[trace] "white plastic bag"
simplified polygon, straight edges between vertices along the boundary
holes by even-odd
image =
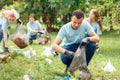
[[[48,58],[46,58],[45,61],[49,63],[47,64],[51,64],[52,62],[52,60]]]
[[[36,55],[36,51],[31,48],[28,50],[23,52],[23,55],[26,57],[30,58],[35,55]]]
[[[22,22],[21,24],[17,24],[17,26],[12,35],[12,37],[11,37],[13,42],[21,49],[27,47],[29,43],[29,39],[25,31],[22,27]]]
[[[48,57],[53,55],[51,52],[51,47],[42,47],[45,49],[42,53],[41,55]]]
[[[109,60],[106,65],[103,69],[105,72],[110,72],[111,73],[115,71],[116,71],[116,70],[113,65],[112,65],[110,60]]]

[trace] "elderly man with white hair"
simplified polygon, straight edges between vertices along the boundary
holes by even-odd
[[[3,10],[0,14],[0,43],[2,41],[3,52],[4,51],[3,53],[6,55],[10,55],[10,53],[8,47],[8,43],[9,33],[8,28],[10,25],[11,24],[15,22],[15,21],[19,19],[19,17],[20,17],[18,12],[16,10],[12,9],[13,10]]]

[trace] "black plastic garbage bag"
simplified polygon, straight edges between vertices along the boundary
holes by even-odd
[[[86,59],[85,50],[85,46],[87,45],[82,45],[84,46],[80,45],[75,53],[75,54],[71,63],[68,69],[69,72],[73,73],[80,68],[85,67],[87,66]]]
[[[68,69],[68,71],[72,74],[74,74],[75,71],[79,69],[81,72],[80,73],[80,77],[84,78],[85,80],[89,78],[90,78],[90,74],[88,68],[87,69],[86,55],[85,50],[86,44],[88,41],[84,39],[83,38],[82,42],[75,53],[75,54],[71,63]]]

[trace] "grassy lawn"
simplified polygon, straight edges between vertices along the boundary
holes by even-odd
[[[22,55],[22,51],[13,51],[13,48],[17,48],[18,49],[16,45],[9,39],[10,50],[12,55],[12,59],[9,61],[5,61],[7,62],[0,63],[0,80],[23,80],[23,76],[26,74],[29,75],[30,80],[56,80],[56,77],[59,76],[63,77],[65,76],[64,72],[65,68],[65,65],[63,65],[59,57],[59,56],[54,57],[54,56],[47,57],[52,60],[52,63],[50,64],[44,59],[48,58],[40,54],[44,51],[44,50],[43,46],[48,46],[49,48],[52,44],[56,36],[56,33],[51,33],[52,41],[52,42],[46,45],[39,45],[38,46],[37,41],[34,41],[34,44],[30,45],[23,50],[28,50],[31,48],[36,51],[36,55],[31,58],[28,58]],[[96,52],[88,67],[89,68],[92,75],[92,80],[120,80],[120,46],[119,48],[120,42],[119,43],[120,37],[120,32],[118,31],[113,31],[109,32],[104,32],[102,36],[101,35],[100,50],[98,53]],[[105,66],[109,59],[114,67],[116,68],[116,72],[111,73],[105,72],[101,69]]]

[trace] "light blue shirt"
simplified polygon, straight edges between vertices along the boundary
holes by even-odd
[[[80,43],[85,36],[86,36],[86,31],[88,34],[88,35],[92,33],[93,31],[94,33],[94,31],[90,24],[85,20],[83,20],[83,21],[78,29],[74,30],[71,25],[71,22],[67,23],[68,24],[63,25],[63,28],[62,26],[58,33],[57,38],[61,40],[63,40],[61,44],[61,46],[73,44],[78,43]]]
[[[101,28],[100,30],[100,25],[96,22],[91,23],[92,26],[97,35],[101,35],[102,33]]]
[[[32,33],[31,34],[30,29],[36,30],[34,31],[38,31],[40,29],[41,25],[37,19],[36,21],[33,22],[35,23],[28,22],[27,24],[28,34],[34,35],[35,34],[37,33]]]
[[[0,26],[2,30],[8,32],[8,28],[10,25],[7,18],[0,18]]]

